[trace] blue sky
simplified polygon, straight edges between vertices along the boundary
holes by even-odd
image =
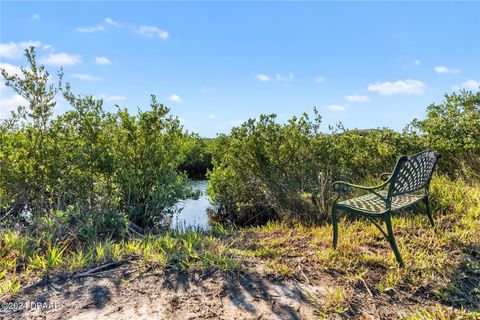
[[[171,108],[172,113],[180,117],[186,129],[211,138],[221,132],[228,132],[232,126],[263,113],[277,113],[281,122],[317,107],[323,117],[325,126],[341,122],[348,128],[369,128],[386,126],[400,130],[415,117],[423,118],[427,104],[442,101],[444,93],[460,88],[478,90],[480,83],[480,2],[337,2],[250,2],[246,3],[216,2],[9,2],[1,1],[0,66],[12,72],[25,63],[20,51],[28,42],[38,45],[38,58],[53,73],[63,64],[65,77],[76,93],[89,94],[104,98],[106,108],[113,111],[115,103],[134,111],[147,108],[151,93]],[[21,100],[9,89],[0,84],[0,116],[4,116]],[[70,107],[60,98],[56,113],[61,113]]]

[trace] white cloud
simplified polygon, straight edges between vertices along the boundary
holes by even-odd
[[[79,55],[73,55],[65,53],[58,53],[54,54],[51,54],[47,56],[42,57],[39,61],[44,64],[48,65],[63,66],[71,66],[82,63],[81,56]]]
[[[15,42],[5,43],[0,43],[0,57],[8,59],[19,59],[23,56],[24,52],[24,49],[29,47],[32,46],[36,47],[40,46],[40,42],[36,41],[28,41],[24,42],[20,42],[14,43]]]
[[[107,65],[111,63],[111,62],[108,58],[104,56],[99,56],[101,57],[95,57],[94,63],[100,65]]]
[[[325,82],[327,78],[325,77],[319,76],[315,78],[315,81],[318,83],[323,83]]]
[[[208,117],[210,119],[216,119],[216,116],[213,114],[209,114]]]
[[[121,25],[110,18],[108,17],[104,19],[104,21],[105,23],[113,26],[118,27]]]
[[[78,27],[75,29],[79,32],[85,33],[89,33],[101,31],[103,31],[106,29],[101,25],[100,24],[95,26]]]
[[[78,32],[87,33],[102,31],[106,30],[104,26],[109,26],[120,27],[120,24],[112,19],[108,17],[103,20],[103,24],[98,24],[94,26],[89,26],[77,27],[76,29]]]
[[[457,69],[452,69],[445,66],[437,66],[433,69],[436,73],[441,74],[458,74],[459,72],[459,70]]]
[[[479,89],[480,86],[480,82],[479,82],[475,80],[468,80],[462,84],[465,88],[473,90],[475,90]]]
[[[262,74],[257,74],[256,77],[257,80],[260,81],[264,82],[266,81],[270,81],[271,79],[268,75]]]
[[[326,107],[331,111],[338,112],[342,112],[346,111],[346,107],[341,105],[330,105]]]
[[[421,61],[419,59],[415,59],[414,61],[414,65],[417,66],[421,64]]]
[[[425,88],[425,84],[421,81],[408,79],[409,80],[401,80],[393,82],[387,82],[370,84],[368,87],[368,91],[377,92],[382,95],[393,95],[397,94],[418,95],[423,94]]]
[[[144,36],[149,37],[158,37],[164,40],[168,39],[169,35],[170,34],[166,31],[162,30],[157,27],[153,26],[142,26],[138,28],[138,33]]]
[[[176,94],[172,94],[169,98],[168,96],[168,100],[169,100],[176,103],[181,103],[182,101],[181,97]]]
[[[44,50],[48,50],[52,48],[52,46],[48,44],[46,44],[42,46],[43,51]]]
[[[368,102],[372,100],[367,96],[365,95],[351,95],[349,96],[345,96],[345,99],[349,101],[356,102]]]
[[[38,14],[33,14],[32,16],[32,20],[36,21],[40,20],[40,15]]]
[[[5,117],[9,115],[10,111],[15,110],[19,105],[24,106],[28,105],[28,103],[24,98],[19,95],[13,95],[8,98],[0,98],[0,118]]]
[[[6,63],[0,63],[0,69],[4,69],[9,75],[13,75],[14,74],[19,75],[22,79],[23,77],[23,73],[22,73],[20,68],[14,65]],[[0,90],[2,90],[7,87],[6,86],[5,83],[2,78],[2,80],[0,80]],[[1,78],[1,73],[0,76]]]
[[[276,74],[276,80],[279,81],[288,82],[292,80],[293,80],[294,75],[293,74],[289,74],[288,77],[285,77],[279,74]]]
[[[457,85],[453,86],[454,91],[455,90],[466,89],[471,90],[475,90],[473,91],[479,90],[480,86],[480,82],[472,79],[466,81],[460,85]]]
[[[73,78],[85,81],[96,81],[101,80],[101,78],[92,76],[87,74],[79,74],[75,73],[77,74],[72,74],[72,78]]]
[[[94,96],[95,99],[103,99],[104,102],[121,101],[123,101],[127,99],[125,96],[111,96],[104,94],[100,94],[102,95]]]
[[[102,99],[105,101],[111,102],[112,101],[122,101],[126,100],[126,97],[124,96],[104,96]]]
[[[22,75],[22,73],[20,67],[7,63],[0,63],[0,69],[4,69],[7,73],[12,75],[13,74]]]

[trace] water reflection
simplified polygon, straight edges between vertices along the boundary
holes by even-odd
[[[208,180],[198,180],[191,182],[192,189],[201,191],[198,200],[190,199],[182,200],[176,205],[181,209],[180,213],[174,215],[171,226],[171,230],[178,230],[199,229],[208,230],[210,227],[207,211],[211,206],[206,191],[208,184]]]

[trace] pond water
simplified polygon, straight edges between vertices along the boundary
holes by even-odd
[[[182,210],[173,216],[171,227],[172,230],[177,230],[200,229],[207,230],[210,228],[208,216],[208,209],[212,207],[206,192],[208,184],[208,180],[197,180],[191,182],[191,187],[195,190],[201,191],[198,199],[188,199],[180,201],[176,206]]]

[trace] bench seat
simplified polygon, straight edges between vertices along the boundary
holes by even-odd
[[[371,193],[361,196],[342,201],[337,203],[337,207],[342,207],[364,211],[368,213],[375,214],[381,214],[387,210],[384,199],[388,196],[386,189],[378,192],[379,196],[375,194]],[[392,197],[391,207],[390,211],[395,211],[403,209],[408,207],[421,200],[425,197],[425,194],[407,194],[395,196]]]

